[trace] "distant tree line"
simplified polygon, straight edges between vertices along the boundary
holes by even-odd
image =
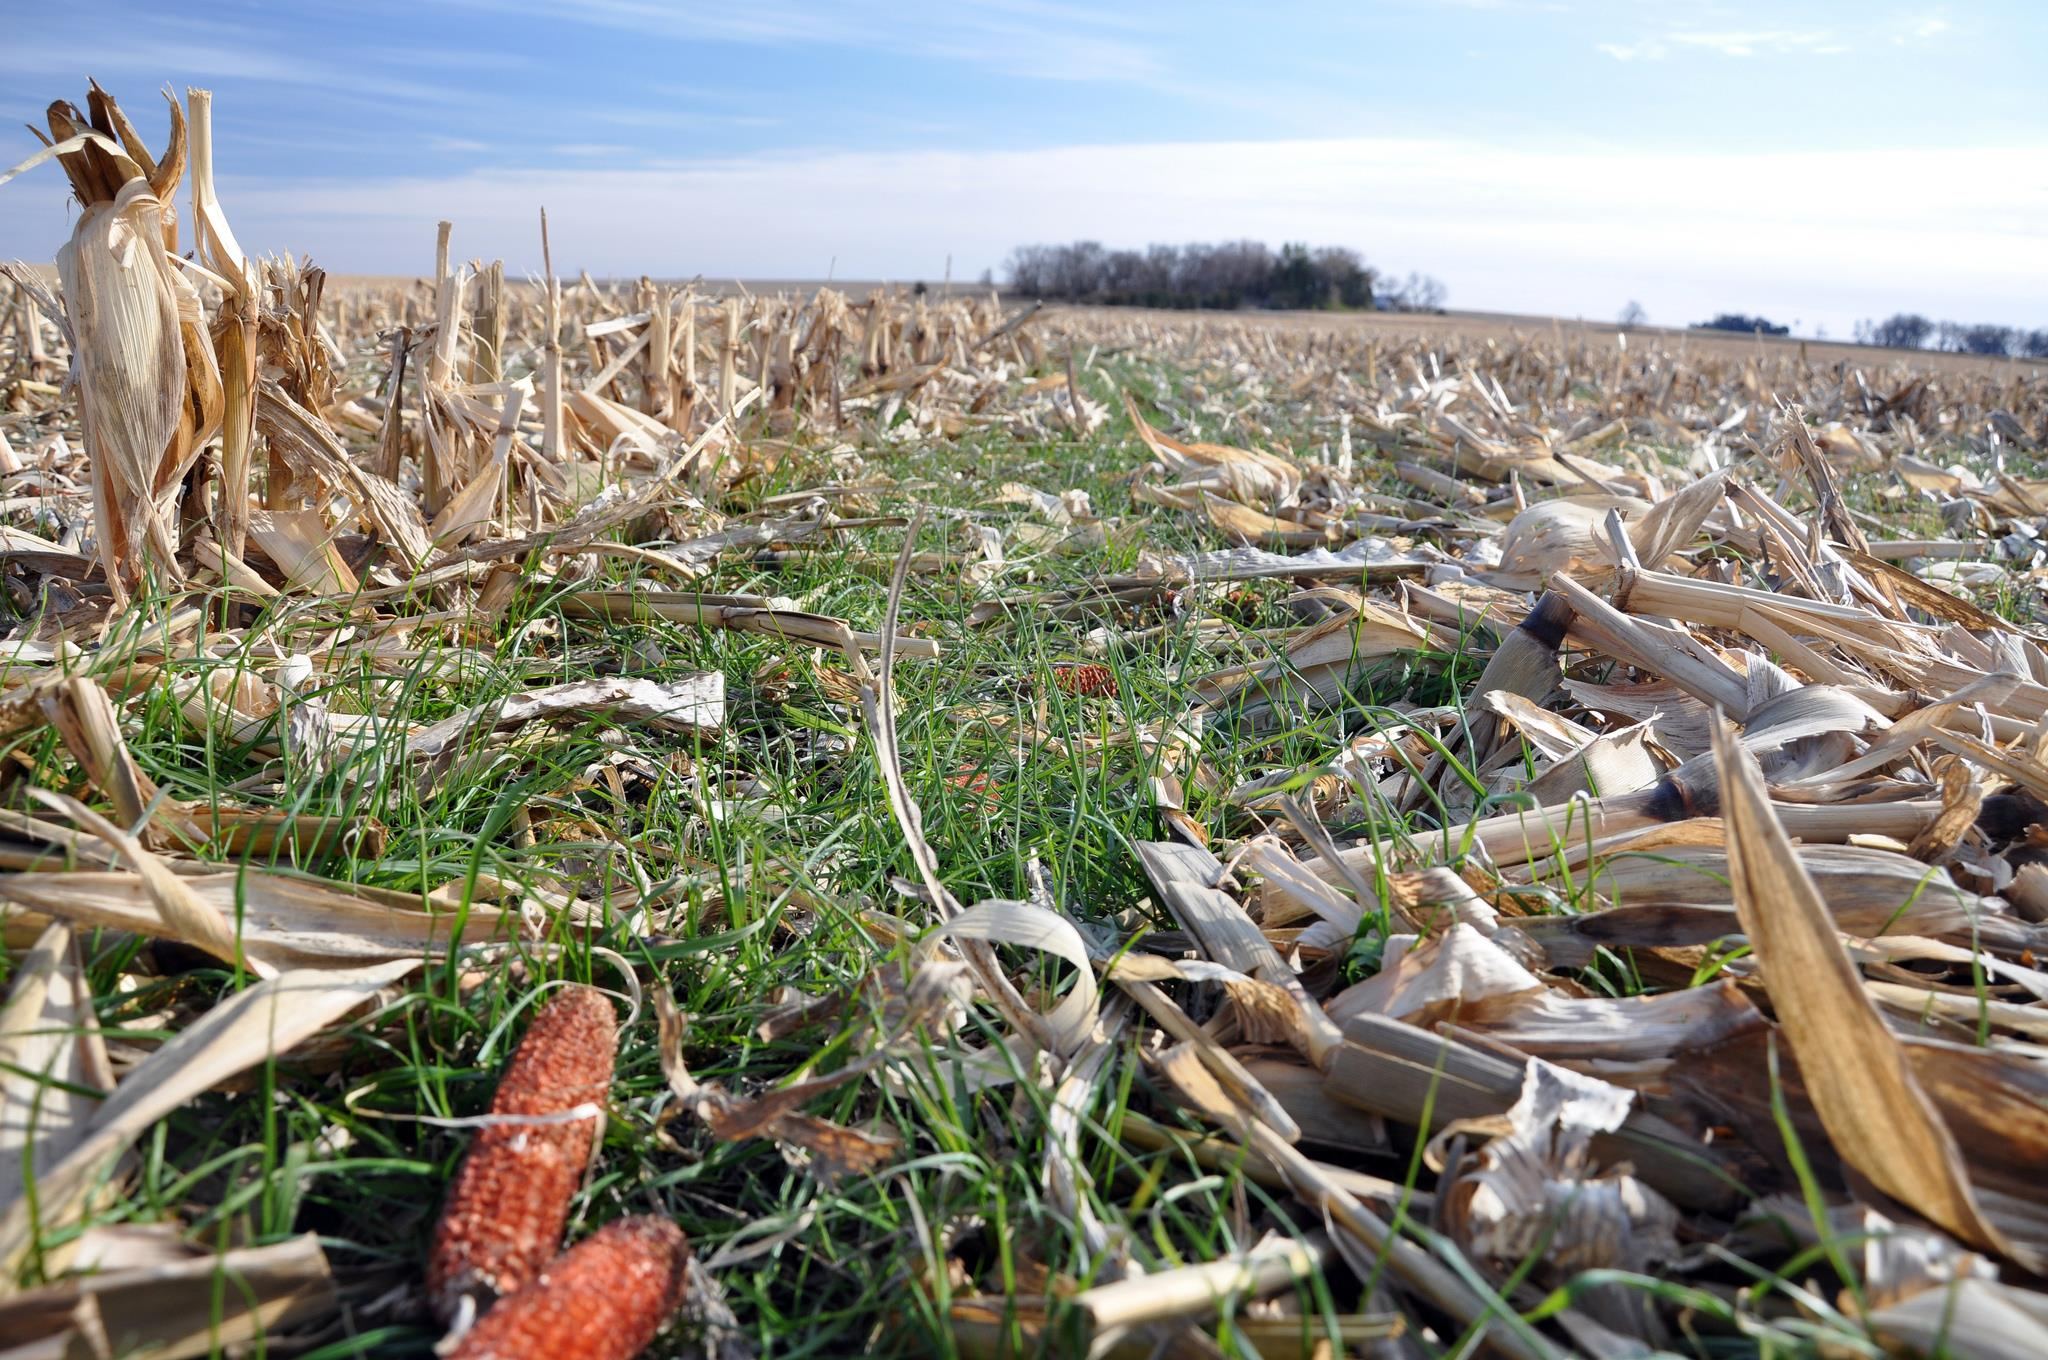
[[[1294,309],[1379,307],[1398,310],[1440,310],[1446,293],[1439,282],[1416,273],[1397,284],[1385,284],[1354,250],[1287,243],[1277,253],[1255,240],[1215,244],[1153,245],[1144,250],[1107,248],[1095,241],[1016,248],[1006,265],[1012,290],[1028,296],[1093,304],[1225,309],[1250,307]]]
[[[1935,321],[1919,314],[1899,313],[1880,321],[1865,320],[1856,324],[1855,337],[1858,343],[1885,347],[1917,349],[1930,347],[1949,352],[1994,356],[2013,356],[2048,358],[2048,328],[2030,330],[2020,327]]]
[[[1691,329],[1712,330],[1781,336],[1789,334],[1789,327],[1774,323],[1760,316],[1751,316],[1735,313],[1722,313],[1710,320],[1692,324]]]

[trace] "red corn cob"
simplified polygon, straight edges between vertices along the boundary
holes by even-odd
[[[553,1261],[530,1286],[502,1300],[464,1335],[447,1360],[628,1360],[644,1349],[674,1312],[680,1300],[689,1252],[688,1239],[679,1227],[662,1218],[636,1217],[613,1222]]]
[[[443,1323],[455,1317],[465,1296],[480,1309],[530,1283],[559,1249],[571,1201],[585,1172],[599,1118],[593,1115],[559,1123],[495,1125],[481,1130],[458,1170],[439,1221],[428,1265],[428,1299]],[[559,1115],[586,1104],[602,1105],[612,1080],[617,1024],[610,1001],[594,988],[571,987],[545,1005],[505,1069],[490,1110],[497,1115]]]
[[[1064,694],[1080,696],[1096,696],[1113,694],[1116,688],[1114,674],[1107,666],[1096,663],[1057,664],[1053,669],[1052,674],[1055,685]]]
[[[964,764],[946,779],[948,783],[973,795],[989,808],[1000,807],[1000,786],[986,774]]]

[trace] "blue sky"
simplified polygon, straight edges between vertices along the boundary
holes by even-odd
[[[910,279],[976,275],[1023,241],[1087,236],[1127,245],[1244,235],[1352,245],[1381,267],[1438,274],[1459,306],[1607,317],[1635,298],[1660,322],[1738,308],[1844,333],[1854,318],[1905,307],[1961,318],[2048,325],[2048,3],[1664,3],[1660,0],[1380,0],[1350,4],[1073,4],[1051,0],[662,4],[641,0],[148,4],[109,0],[85,18],[55,6],[0,0],[0,123],[16,126],[97,75],[147,127],[161,127],[160,86],[213,88],[224,204],[244,243],[307,252],[336,272],[418,272],[430,262],[435,218],[455,220],[457,252],[537,266],[536,209],[549,207],[560,263],[597,272]],[[69,228],[61,176],[46,167],[0,188],[0,254],[47,259]]]

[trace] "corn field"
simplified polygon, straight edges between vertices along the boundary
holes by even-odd
[[[311,259],[248,254],[214,183],[211,97],[190,91],[160,149],[95,84],[82,108],[56,103],[24,174],[67,176],[80,210],[50,269],[7,264],[0,286],[0,873],[9,987],[0,1034],[0,1358],[131,1354],[530,1355],[1703,1356],[2048,1355],[2048,631],[2048,367],[1573,328],[1049,308],[978,291],[765,292],[575,275],[538,214],[539,276],[463,258],[455,217],[420,280],[332,279]]]

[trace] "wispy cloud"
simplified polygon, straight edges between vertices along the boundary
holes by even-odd
[[[1401,3],[1428,8],[1500,12],[1511,11],[1524,11],[1548,13],[1568,13],[1572,7],[1563,0],[1400,0]]]
[[[1863,22],[1850,29],[1831,26],[1826,8],[1804,7],[1808,18],[1823,18],[1823,22],[1785,23],[1785,5],[1722,3],[1690,6],[1684,20],[1672,14],[1661,27],[1647,28],[1635,36],[1594,42],[1594,50],[1621,62],[1655,61],[1695,55],[1734,59],[1836,55],[1886,42],[1893,46],[1907,46],[1953,37],[1957,30],[1944,3],[1909,8],[1872,5]],[[1637,3],[1621,12],[1637,15],[1653,6]],[[1457,3],[1461,0],[1413,0],[1417,3]]]
[[[1647,37],[1631,43],[1598,43],[1595,50],[1621,61],[1643,61],[1660,60],[1684,51],[1703,52],[1726,58],[1751,58],[1764,55],[1834,55],[1848,51],[1850,47],[1829,29],[1740,29],[1736,30],[1675,30]]]
[[[1947,17],[1945,9],[1937,9],[1926,14],[1905,16],[1891,24],[1891,43],[1902,46],[1925,42],[1953,33],[1954,26]]]
[[[786,119],[764,114],[691,110],[655,106],[651,107],[612,108],[591,110],[587,115],[592,121],[622,128],[693,130],[724,127],[737,128],[770,128],[783,125]],[[649,94],[670,97],[663,89],[656,87]]]
[[[1658,39],[1647,39],[1632,43],[1603,42],[1595,45],[1595,50],[1623,62],[1660,59],[1668,54],[1669,48]]]
[[[351,60],[317,61],[236,41],[195,41],[186,25],[183,41],[161,32],[125,29],[100,41],[16,40],[0,46],[0,73],[11,77],[44,76],[51,72],[95,73],[97,77],[119,80],[127,76],[160,82],[168,72],[191,81],[238,79],[319,91],[363,101],[439,105],[456,102],[459,94],[446,84],[379,75],[374,54],[356,53]]]
[[[1061,3],[1056,0],[842,0],[829,6],[797,0],[757,0],[745,5],[681,5],[655,0],[457,0],[466,7],[577,22],[590,27],[622,30],[646,37],[767,45],[825,46],[880,51],[969,63],[1031,78],[1060,81],[1150,81],[1162,76],[1150,25],[1111,8]]]

